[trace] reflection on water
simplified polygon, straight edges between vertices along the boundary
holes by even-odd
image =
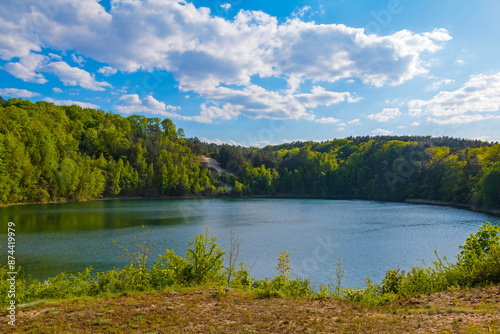
[[[361,285],[367,275],[378,282],[388,269],[399,267],[406,269],[413,265],[420,265],[425,258],[429,264],[434,258],[434,249],[452,261],[468,235],[477,231],[480,225],[487,221],[499,224],[499,218],[488,215],[451,208],[397,203],[385,203],[365,201],[340,201],[305,199],[199,199],[169,200],[122,200],[59,204],[15,206],[0,209],[0,222],[6,232],[9,220],[16,223],[17,239],[16,252],[17,260],[27,272],[38,278],[53,276],[62,271],[75,272],[91,266],[100,271],[122,266],[126,263],[118,258],[120,251],[113,245],[112,239],[129,248],[135,243],[133,237],[140,238],[143,233],[141,226],[146,225],[155,232],[153,238],[158,244],[154,250],[160,254],[166,247],[184,255],[187,243],[186,239],[210,226],[212,234],[219,237],[219,244],[224,248],[229,239],[230,229],[242,239],[240,255],[242,261],[252,266],[252,275],[261,278],[274,276],[277,255],[282,249],[290,252],[292,273],[309,278],[314,284],[327,283],[334,277],[336,263],[339,253],[346,271],[345,283],[349,285]],[[2,245],[7,245],[3,233]]]

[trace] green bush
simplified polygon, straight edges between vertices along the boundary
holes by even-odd
[[[185,276],[184,278],[188,284],[203,284],[211,282],[220,282],[223,278],[222,274],[224,258],[224,253],[220,247],[216,243],[218,237],[209,237],[210,230],[207,226],[204,234],[198,234],[192,241],[188,241],[188,248],[186,256],[187,265],[184,269]]]
[[[253,291],[257,296],[264,298],[278,297],[295,298],[307,298],[314,295],[314,290],[310,283],[310,280],[301,278],[290,279],[291,271],[289,264],[289,258],[290,254],[282,250],[278,256],[278,260],[276,268],[279,274],[270,281],[267,278],[263,280],[255,280],[252,285]]]
[[[474,286],[500,283],[500,228],[496,225],[491,225],[487,221],[479,230],[478,232],[469,236],[463,246],[459,246],[462,251],[457,255],[457,267],[463,277],[463,285],[468,286]]]
[[[252,286],[254,280],[250,277],[250,273],[249,270],[244,268],[244,264],[240,261],[240,269],[236,271],[236,272],[229,284],[230,286],[244,290],[250,290]]]

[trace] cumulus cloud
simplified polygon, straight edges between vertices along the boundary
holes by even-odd
[[[65,86],[80,86],[86,89],[97,91],[102,91],[106,89],[103,87],[111,87],[110,83],[96,81],[94,76],[88,72],[80,68],[72,67],[65,62],[61,61],[56,62],[52,62],[42,67],[43,72],[49,72],[54,74],[62,81]]]
[[[52,53],[48,53],[48,56],[53,59],[60,60],[62,60],[62,57],[59,55]]]
[[[291,139],[293,140],[287,139],[283,139],[283,143],[287,143],[302,142],[307,142],[312,141],[319,142],[322,140],[314,140],[298,139]]]
[[[155,115],[159,115],[171,118],[179,118],[182,117],[174,112],[181,108],[177,106],[167,105],[163,102],[157,100],[152,96],[150,95],[141,100],[138,94],[128,94],[122,96],[119,98],[120,102],[116,107],[119,112],[127,114],[140,113],[146,113]]]
[[[42,84],[48,82],[43,75],[37,72],[42,63],[46,61],[47,57],[37,54],[31,53],[27,55],[22,57],[19,62],[15,63],[7,63],[4,67],[6,71],[17,78],[27,82],[39,83]]]
[[[305,14],[311,10],[311,7],[306,5],[306,6],[300,8],[293,12],[292,15],[293,17],[297,17],[302,18]]]
[[[72,60],[76,63],[81,67],[85,64],[86,60],[82,57],[74,54],[71,55]]]
[[[200,116],[190,116],[192,117],[184,116],[183,119],[186,120],[190,120],[199,122],[204,123],[212,123],[212,121],[217,119],[228,120],[236,118],[240,115],[240,108],[235,107],[228,103],[221,108],[214,106],[208,106],[208,107],[204,104],[201,105],[201,111]]]
[[[44,101],[48,102],[53,103],[56,105],[77,105],[83,108],[89,108],[98,109],[101,107],[100,106],[90,103],[77,101],[69,100],[57,100],[50,98],[46,97],[48,98],[44,98]]]
[[[219,6],[227,12],[231,7],[231,4],[229,3],[225,3]]]
[[[461,115],[455,116],[448,118],[432,118],[430,117],[426,119],[430,122],[432,122],[441,125],[447,125],[460,124],[474,122],[483,120],[494,117],[492,116],[486,116],[478,114],[474,114],[472,115]]]
[[[97,72],[102,74],[106,76],[110,76],[115,74],[117,73],[117,69],[114,68],[109,66],[105,66],[101,68],[97,71]]]
[[[51,90],[55,93],[62,93],[62,89],[58,88],[59,87],[55,87]]]
[[[295,94],[293,97],[306,108],[314,108],[320,105],[330,106],[331,104],[335,104],[340,102],[347,101],[351,96],[351,94],[347,92],[340,93],[338,92],[327,91],[322,87],[314,86],[310,93]]]
[[[377,120],[375,121],[381,122],[385,122],[389,120],[397,117],[400,116],[401,112],[400,112],[399,108],[385,108],[379,113],[375,114],[371,114],[367,116],[370,119]]]
[[[372,134],[377,135],[389,135],[393,133],[393,131],[382,129],[379,128],[379,129],[372,130]]]
[[[113,0],[109,12],[96,0],[68,0],[63,4],[53,6],[34,0],[27,0],[17,5],[13,1],[0,4],[6,12],[15,12],[11,17],[6,18],[0,36],[10,33],[20,39],[19,47],[13,47],[8,40],[0,39],[0,56],[4,59],[27,55],[31,51],[39,51],[44,45],[64,51],[75,52],[125,72],[164,70],[171,73],[181,91],[191,91],[229,112],[256,118],[295,118],[309,117],[308,108],[336,103],[345,99],[348,94],[323,91],[298,93],[298,83],[308,81],[319,87],[319,83],[355,79],[372,86],[396,85],[428,71],[421,54],[437,52],[451,37],[444,28],[418,34],[404,29],[386,37],[367,33],[361,28],[353,28],[340,24],[319,24],[303,21],[298,16],[281,23],[274,17],[260,11],[240,11],[231,21],[212,15],[208,8],[197,8],[190,2],[173,0],[149,1]],[[255,85],[252,81],[253,76],[284,78],[289,84],[288,92],[274,92]],[[64,77],[68,84],[86,85],[87,89],[101,90],[108,84],[97,82],[89,77],[77,79],[66,77],[60,73],[63,62],[56,62],[50,69]],[[23,35],[22,22],[36,19],[44,23],[34,27],[36,34],[30,37]],[[81,72],[71,70],[72,76],[82,76]]]
[[[214,139],[215,140],[208,139],[204,137],[202,137],[199,139],[203,142],[205,142],[210,144],[225,145],[223,144],[237,146],[242,146],[241,144],[232,140],[222,140],[218,138]]]
[[[347,122],[347,124],[352,125],[360,125],[361,123],[359,119],[354,119],[352,120]]]
[[[332,117],[323,117],[319,119],[314,120],[316,121],[315,122],[323,124],[335,124],[340,122],[340,120]]]
[[[39,95],[38,93],[29,91],[24,89],[8,88],[0,88],[0,96],[8,97],[27,98],[31,98]]]
[[[314,108],[320,105],[329,105],[342,102],[354,102],[358,101],[347,92],[340,93],[327,91],[324,88],[315,86],[309,93],[289,94],[282,94],[279,92],[267,90],[260,86],[251,84],[241,89],[235,89],[221,86],[211,89],[206,89],[205,93],[211,97],[211,101],[226,112],[230,114],[231,118],[240,114],[250,118],[287,119],[293,119],[304,118],[308,119],[312,116],[308,111],[309,108]],[[209,113],[202,107],[200,116],[197,120],[205,120]]]
[[[430,115],[428,120],[438,124],[453,124],[466,123],[483,120],[489,117],[500,110],[500,73],[489,76],[484,74],[473,76],[459,89],[452,91],[442,91],[429,100],[412,100],[407,103],[410,111],[410,116]],[[491,113],[486,115],[480,113]]]
[[[0,15],[0,58],[7,61],[15,57],[21,58],[28,55],[33,51],[41,51],[41,42],[35,34],[31,33],[26,29],[27,21],[26,17],[30,8],[26,5],[21,4],[20,10],[15,10],[15,5],[20,6],[14,1],[3,1],[0,5],[0,13],[9,13],[9,15]]]
[[[454,80],[450,79],[444,79],[439,81],[438,81],[431,84],[427,89],[427,90],[431,91],[435,91],[440,89],[443,86],[451,84],[455,82]]]

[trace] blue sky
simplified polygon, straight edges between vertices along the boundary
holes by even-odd
[[[225,1],[117,0],[107,1],[85,0],[7,0],[0,3],[0,95],[5,98],[14,97],[99,108],[126,116],[135,113],[150,117],[171,118],[177,126],[184,127],[187,137],[196,136],[205,141],[257,146],[302,140],[321,140],[366,135],[434,135],[500,141],[500,42],[500,25],[496,16],[500,13],[500,2],[492,0],[466,1],[391,0],[387,1],[320,0],[312,1],[277,1],[243,0]]]

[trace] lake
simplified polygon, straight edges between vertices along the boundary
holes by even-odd
[[[446,255],[451,262],[470,233],[475,233],[484,222],[500,223],[499,217],[453,208],[411,204],[348,200],[286,199],[164,199],[160,200],[117,200],[74,203],[12,206],[0,209],[0,219],[3,231],[7,232],[7,224],[10,220],[16,224],[16,259],[26,272],[41,280],[62,272],[75,273],[89,266],[101,271],[123,266],[127,261],[118,257],[122,254],[112,241],[130,249],[145,235],[142,224],[155,232],[150,239],[158,243],[153,250],[157,254],[168,248],[181,255],[185,254],[188,237],[203,232],[206,226],[210,227],[211,235],[219,237],[218,242],[224,250],[229,240],[231,231],[241,239],[240,260],[251,266],[251,276],[259,278],[275,277],[277,256],[281,250],[289,251],[292,274],[308,278],[316,285],[334,280],[336,265],[339,254],[345,271],[344,284],[351,286],[361,285],[367,275],[378,284],[387,270],[399,267],[406,270],[413,265],[421,265],[424,258],[429,265],[435,259],[434,250],[441,256]],[[1,253],[6,256],[6,233],[2,232]]]

